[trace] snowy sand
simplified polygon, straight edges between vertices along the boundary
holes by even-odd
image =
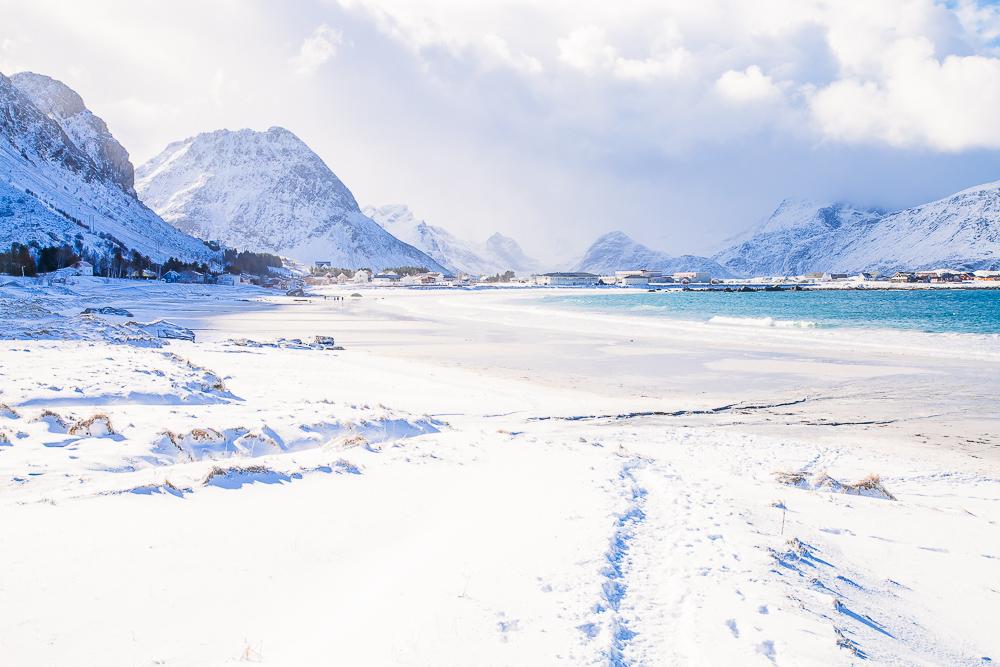
[[[850,665],[983,665],[1000,660],[1000,441],[995,397],[1000,393],[1000,343],[989,337],[745,327],[553,310],[539,303],[540,290],[457,291],[329,290],[345,300],[298,300],[248,288],[173,286],[83,279],[66,287],[0,279],[0,435],[0,663],[7,665],[214,665],[235,663],[409,665]],[[118,315],[80,316],[83,308],[124,307],[141,323],[162,318],[196,333],[195,343],[136,334]],[[335,336],[340,351],[309,344],[316,335]],[[880,483],[851,486],[873,473]]]

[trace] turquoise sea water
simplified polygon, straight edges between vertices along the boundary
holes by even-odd
[[[941,333],[1000,334],[1000,290],[987,289],[921,290],[844,290],[761,292],[746,293],[711,291],[678,291],[644,292],[611,288],[599,294],[575,294],[570,289],[542,298],[544,304],[633,315],[778,327],[852,327],[897,329]]]

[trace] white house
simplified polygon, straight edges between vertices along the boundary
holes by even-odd
[[[241,276],[227,273],[223,273],[217,277],[217,284],[221,285],[232,286],[236,286],[242,284]]]
[[[339,284],[345,284],[349,281],[349,277],[344,273],[343,272],[339,274],[338,274],[336,278],[336,282]]]
[[[686,284],[693,283],[709,283],[711,280],[711,276],[707,272],[699,271],[692,271],[688,272],[675,272],[672,277],[675,282]]]
[[[591,286],[598,284],[599,276],[590,273],[580,272],[553,272],[534,276],[536,285],[553,286]]]
[[[72,269],[76,272],[76,275],[85,276],[94,276],[93,265],[85,260],[81,260],[72,265]]]
[[[633,274],[617,275],[623,272],[616,272],[616,284],[621,287],[644,287],[649,285],[650,277],[639,274]]]
[[[360,269],[354,273],[353,282],[356,283],[366,283],[370,282],[372,278],[372,274],[368,270]]]
[[[383,273],[379,273],[372,277],[372,283],[376,285],[392,285],[400,283],[400,275],[392,272],[385,272]]]

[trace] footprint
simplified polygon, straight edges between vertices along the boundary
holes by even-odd
[[[739,630],[735,619],[729,619],[725,622],[730,630],[734,638],[739,638]]]

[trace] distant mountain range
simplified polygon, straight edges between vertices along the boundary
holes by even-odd
[[[579,262],[574,266],[572,270],[600,274],[608,274],[618,270],[643,269],[662,271],[666,273],[693,271],[701,271],[720,278],[730,277],[732,272],[709,258],[691,255],[673,256],[663,252],[651,249],[635,241],[621,231],[612,231],[597,238]]]
[[[43,75],[27,72],[8,77],[0,74],[0,251],[15,243],[44,247],[64,244],[102,256],[134,250],[160,263],[173,256],[184,261],[219,262],[220,254],[203,241],[216,240],[229,247],[269,252],[308,262],[323,260],[345,268],[415,266],[451,273],[490,274],[510,270],[523,274],[544,270],[512,239],[496,233],[482,244],[465,241],[446,230],[416,219],[404,205],[384,206],[361,211],[351,191],[308,146],[287,129],[214,131],[173,143],[147,163],[134,170],[127,151],[76,93],[63,83]],[[716,277],[801,274],[815,271],[888,273],[904,269],[1000,269],[1000,185],[999,181],[973,187],[927,204],[892,213],[837,203],[785,200],[768,216],[710,258],[691,255],[675,256],[646,247],[619,231],[598,237],[573,269],[597,273],[642,268],[666,271],[704,271]]]
[[[896,212],[857,208],[846,204],[820,204],[787,199],[765,220],[741,238],[735,239],[713,258],[734,273],[741,275],[794,275],[820,271],[851,273],[866,271],[889,273],[900,270],[951,268],[970,270],[1000,268],[1000,185],[1000,181],[973,187],[933,202]]]
[[[351,191],[305,143],[285,128],[273,127],[264,132],[249,130],[218,130],[171,143],[161,153],[138,168],[136,187],[143,200],[174,226],[197,237],[220,242],[231,247],[278,254],[306,262],[329,261],[336,267],[381,269],[404,266],[422,266],[435,271],[447,270],[425,253],[393,236],[362,213]]]
[[[43,75],[27,72],[8,77],[0,74],[0,249],[8,249],[13,242],[41,247],[71,245],[78,253],[85,250],[96,255],[109,256],[117,249],[125,254],[134,249],[160,263],[172,257],[188,261],[213,261],[219,255],[201,242],[167,224],[137,198],[133,185],[133,168],[126,150],[114,138],[103,121],[87,109],[81,97],[65,84]]]
[[[364,213],[398,238],[423,251],[454,273],[466,273],[472,275],[490,275],[510,270],[520,274],[530,273],[540,268],[539,263],[526,255],[514,239],[495,233],[483,244],[475,244],[458,238],[443,228],[431,225],[416,218],[407,206],[398,204],[364,208]]]

